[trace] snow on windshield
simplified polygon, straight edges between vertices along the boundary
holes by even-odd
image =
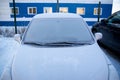
[[[36,18],[38,19],[33,19],[31,23],[25,36],[24,42],[25,41],[26,42],[38,42],[43,43],[58,42],[72,41],[73,43],[73,41],[76,42],[91,42],[93,39],[86,26],[88,25],[81,19],[77,18],[70,18],[72,19],[68,18],[70,19],[66,18],[48,18],[40,19]]]

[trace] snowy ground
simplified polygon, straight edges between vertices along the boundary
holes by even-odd
[[[4,38],[0,37],[0,75],[1,77],[2,73],[7,66],[7,65],[11,60],[17,50],[17,49],[19,46],[19,44],[12,38]],[[113,54],[113,52],[111,52],[103,48],[102,47],[103,50],[106,54],[115,67],[119,74],[120,77],[120,57],[118,57],[114,55],[108,54],[111,53]]]
[[[1,38],[0,36],[0,76],[1,76],[3,71],[7,66],[7,65],[11,60],[14,54],[17,49],[18,45],[18,43],[11,38]]]

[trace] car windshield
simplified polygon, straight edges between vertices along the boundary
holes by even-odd
[[[108,23],[111,23],[120,24],[120,12],[114,14],[109,18],[108,19]]]
[[[37,18],[39,19],[33,19],[30,24],[28,29],[25,34],[25,36],[23,40],[24,43],[38,44],[45,45],[58,45],[62,44],[63,45],[80,44],[92,44],[94,42],[93,38],[90,33],[87,27],[85,26],[87,26],[86,22],[81,19],[77,18],[47,18],[41,19]]]

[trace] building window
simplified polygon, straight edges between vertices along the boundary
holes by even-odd
[[[37,14],[37,8],[35,7],[28,7],[28,14]]]
[[[98,8],[94,8],[94,15],[98,15]],[[100,15],[102,15],[102,8],[100,8]]]
[[[44,7],[44,8],[43,12],[46,13],[52,13],[52,7]]]
[[[60,7],[59,10],[59,12],[63,13],[67,13],[68,12],[68,8],[66,7]]]
[[[16,14],[18,15],[19,13],[19,8],[17,6],[15,9]],[[11,14],[14,14],[14,8],[12,6],[11,10]]]
[[[85,8],[83,7],[78,7],[76,11],[76,13],[81,15],[85,15]]]

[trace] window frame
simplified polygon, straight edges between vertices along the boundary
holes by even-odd
[[[93,15],[98,15],[98,7],[95,7],[93,13]],[[102,15],[102,8],[100,8],[100,15]],[[97,14],[95,13],[95,9],[97,9]]]
[[[68,13],[69,11],[68,7],[59,7],[59,12],[64,13]],[[67,9],[67,12],[63,12],[65,11],[61,12],[61,9]]]
[[[43,13],[52,13],[53,12],[53,8],[51,7],[43,7]],[[45,12],[45,9],[51,9],[51,12],[47,12],[49,11]]]
[[[76,13],[80,15],[85,15],[85,10],[86,12],[85,7],[77,7],[76,9]],[[84,9],[84,13],[82,14],[78,13],[78,9],[82,8],[81,9],[83,8]]]
[[[16,13],[16,15],[19,15],[19,7],[15,7],[15,10],[18,9],[18,13]],[[12,13],[12,9],[13,9],[13,11],[14,11],[14,7],[11,7],[11,15],[14,15],[14,12]],[[16,11],[15,12],[16,12]]]
[[[116,22],[112,22],[116,19],[119,19],[120,18],[120,14],[119,13],[114,15],[113,15],[109,18],[107,19],[108,23],[119,24],[120,24],[120,23],[117,23],[120,21]]]
[[[29,15],[36,15],[37,13],[37,7],[31,7],[27,7],[28,16]],[[35,8],[36,9],[36,13],[33,12],[33,9]],[[28,10],[32,9],[32,13],[30,13],[30,11]]]

